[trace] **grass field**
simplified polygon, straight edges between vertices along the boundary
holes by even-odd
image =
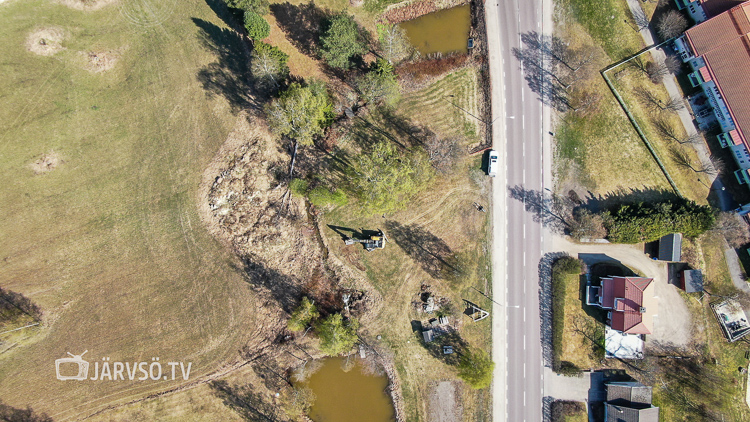
[[[252,292],[232,265],[233,257],[206,232],[196,210],[197,190],[203,170],[235,123],[236,99],[223,96],[234,81],[226,53],[240,54],[237,45],[211,7],[215,1],[124,1],[93,12],[77,11],[47,0],[13,1],[0,5],[0,65],[2,69],[0,121],[0,175],[5,182],[0,194],[2,235],[0,285],[30,297],[44,311],[44,326],[37,334],[0,355],[0,396],[6,404],[46,412],[57,420],[77,418],[111,405],[177,386],[179,381],[137,382],[64,382],[55,380],[54,359],[86,350],[89,362],[108,356],[114,361],[147,361],[152,357],[193,362],[191,380],[207,375],[235,358],[250,333],[242,328],[254,325]],[[24,43],[31,32],[52,26],[61,27],[65,34],[59,53],[45,57],[28,52]],[[86,70],[85,52],[117,51],[119,59],[111,70],[95,74]],[[63,160],[53,171],[37,175],[28,166],[44,154],[53,154]],[[209,97],[198,74],[208,72],[213,95]],[[220,48],[208,49],[205,40]]]
[[[404,114],[415,122],[429,127],[434,131],[439,132],[445,136],[457,137],[466,139],[470,144],[479,140],[480,121],[479,117],[477,91],[477,74],[474,68],[468,67],[449,74],[423,89],[403,95],[400,107]]]
[[[623,76],[612,82],[622,97],[660,159],[680,191],[682,195],[699,203],[705,204],[709,195],[708,176],[677,164],[673,157],[672,150],[676,148],[683,151],[696,168],[700,167],[700,161],[694,148],[689,145],[682,146],[675,141],[669,141],[660,136],[654,126],[654,118],[660,119],[671,125],[682,136],[685,132],[681,122],[676,113],[649,109],[644,101],[637,98],[638,90],[648,90],[655,97],[665,102],[669,102],[669,96],[663,85],[650,82],[646,75],[630,67],[625,71]],[[648,54],[643,57],[649,59]]]
[[[595,109],[585,113],[567,112],[559,118],[555,132],[555,163],[559,184],[558,188],[565,192],[577,186],[598,194],[605,194],[629,188],[640,189],[670,189],[667,181],[645,147],[604,81],[598,74],[585,84],[591,95],[598,95],[600,99],[598,105]],[[559,36],[577,47],[593,45],[594,41],[585,31],[584,27],[574,22],[567,21],[562,25],[558,26]]]

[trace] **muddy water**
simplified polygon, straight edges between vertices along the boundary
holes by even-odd
[[[471,25],[470,6],[464,5],[427,14],[412,20],[403,22],[399,24],[406,32],[413,46],[423,55],[437,53],[468,52],[467,43]]]
[[[312,389],[316,396],[316,400],[310,410],[309,417],[316,422],[390,422],[395,420],[393,404],[385,390],[389,382],[385,376],[375,376],[363,374],[361,366],[357,363],[351,371],[345,372],[342,367],[347,358],[327,358],[321,368],[302,384]]]

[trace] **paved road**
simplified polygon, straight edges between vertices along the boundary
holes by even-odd
[[[549,148],[545,146],[545,123],[549,118],[537,97],[528,88],[518,61],[513,57],[512,49],[520,46],[520,34],[532,31],[545,32],[543,22],[550,22],[549,15],[552,6],[543,0],[489,0],[485,2],[492,85],[494,147],[499,152],[504,168],[493,182],[493,294],[498,305],[493,307],[493,357],[496,363],[493,387],[493,421],[532,422],[542,421],[543,376],[538,293],[538,264],[548,241],[542,227],[524,207],[524,203],[508,198],[508,188],[518,186],[538,192],[544,192],[544,179],[549,180],[549,171],[545,173],[544,168],[549,166]]]

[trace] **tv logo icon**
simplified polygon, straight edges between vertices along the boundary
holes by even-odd
[[[58,380],[86,380],[88,376],[89,365],[88,361],[83,360],[82,356],[87,353],[87,350],[79,355],[74,355],[69,352],[67,352],[70,357],[61,358],[55,360],[56,374]],[[61,374],[61,366],[68,369],[73,368],[74,365],[77,365],[77,374],[73,375],[65,375]],[[68,372],[66,369],[65,373],[75,373],[75,371]]]

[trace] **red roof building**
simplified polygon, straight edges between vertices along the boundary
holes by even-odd
[[[739,168],[735,175],[742,185],[750,182],[747,170],[750,166],[750,80],[747,76],[750,72],[750,1],[746,1],[687,30],[683,36],[675,40],[675,47],[685,63],[689,63],[694,72],[687,76],[694,86],[700,86],[714,116],[721,131],[718,139],[722,147],[729,148]],[[717,4],[722,7],[730,7],[734,2],[727,1]],[[694,109],[695,115],[703,115],[698,111]]]
[[[604,309],[609,309],[608,318],[612,329],[628,334],[653,334],[653,319],[657,312],[658,306],[658,299],[654,296],[655,284],[652,278],[636,277],[616,277],[601,278],[601,287],[597,290],[589,290],[588,304],[598,306]]]

